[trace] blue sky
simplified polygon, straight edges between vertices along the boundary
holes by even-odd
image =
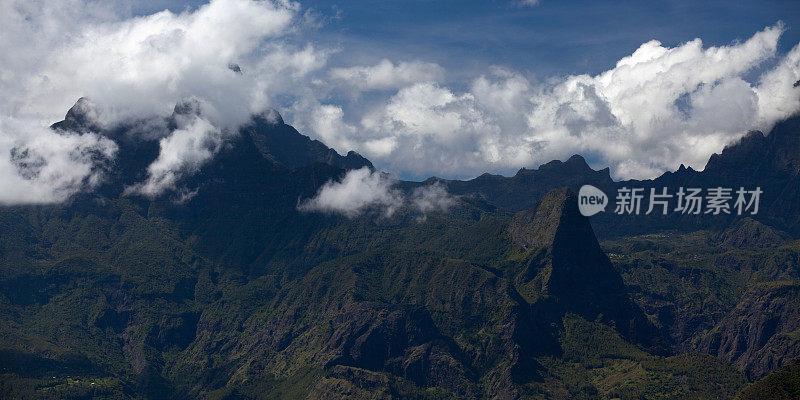
[[[800,40],[800,2],[793,0],[753,1],[541,1],[536,6],[524,6],[515,1],[497,0],[482,1],[382,0],[352,0],[341,2],[311,0],[300,2],[304,9],[311,9],[323,24],[304,38],[321,44],[339,46],[343,51],[335,55],[331,62],[343,65],[375,63],[381,59],[419,59],[437,63],[448,69],[448,83],[456,85],[494,65],[510,67],[534,77],[547,77],[588,73],[595,74],[613,67],[618,59],[629,54],[646,41],[656,39],[668,46],[675,46],[695,38],[701,38],[706,46],[726,45],[735,40],[744,40],[765,27],[783,20],[787,29],[779,43],[779,53],[784,53]],[[197,7],[205,1],[153,1],[136,4],[134,14],[145,14],[166,8],[176,12]]]

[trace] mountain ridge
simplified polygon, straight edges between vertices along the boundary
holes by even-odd
[[[170,197],[120,196],[126,184],[136,181],[159,150],[156,136],[137,148],[131,143],[138,121],[103,132],[125,149],[107,186],[63,204],[0,208],[0,347],[0,393],[18,396],[235,399],[240,398],[565,398],[732,397],[751,379],[789,361],[771,356],[770,350],[791,347],[793,301],[785,290],[759,292],[759,286],[797,280],[796,242],[776,228],[755,220],[721,221],[719,231],[698,230],[676,238],[660,233],[601,244],[596,237],[603,218],[586,218],[578,211],[575,187],[595,180],[605,190],[615,189],[608,170],[593,171],[580,155],[517,173],[516,180],[489,175],[476,178],[486,188],[442,181],[457,196],[451,210],[413,219],[401,209],[392,218],[352,217],[298,211],[298,201],[315,195],[325,183],[345,176],[348,167],[371,168],[353,156],[356,164],[288,128],[277,113],[266,112],[232,138],[198,173],[180,182],[197,193],[181,204]],[[54,129],[97,129],[81,120],[87,104],[82,104]],[[697,171],[683,167],[667,176],[675,184],[701,182]],[[305,155],[297,160],[280,162],[291,154],[273,150],[284,138],[297,144],[292,150]],[[759,333],[737,346],[741,321]],[[661,225],[622,220],[614,221],[652,231]],[[175,117],[198,110],[190,103],[176,105]],[[412,190],[423,182],[398,182],[400,190]],[[514,211],[493,205],[492,201],[527,207]],[[780,161],[776,170],[790,176],[790,163]],[[759,315],[764,299],[775,305]],[[695,354],[689,350],[718,354],[721,358]],[[153,123],[170,129],[169,118]],[[773,317],[781,328],[770,335]],[[518,197],[498,197],[507,189]],[[38,368],[25,368],[26,359]]]
[[[487,173],[466,181],[429,178],[421,182],[399,181],[397,187],[407,190],[438,182],[456,196],[477,196],[497,206],[516,212],[532,207],[550,190],[566,186],[577,192],[582,185],[590,184],[609,194],[624,186],[642,187],[645,191],[652,187],[666,187],[674,194],[678,187],[762,187],[761,212],[752,217],[766,224],[787,232],[794,237],[800,236],[800,203],[792,200],[800,194],[800,114],[776,123],[769,135],[753,130],[718,153],[711,154],[703,172],[681,165],[676,171],[668,171],[651,180],[612,180],[609,167],[593,170],[583,157],[576,154],[564,161],[555,160],[545,163],[534,169],[522,168],[511,178]],[[365,167],[375,169],[369,160],[352,151],[343,156],[319,141],[311,139],[285,123],[277,111],[271,109],[253,116],[239,130],[240,136],[246,136],[265,159],[290,170],[310,166],[315,163],[327,164],[346,171]],[[604,238],[632,232],[642,233],[676,226],[682,229],[711,228],[722,230],[737,218],[726,216],[705,216],[699,219],[684,215],[654,216],[615,216],[608,210],[592,218],[595,232]],[[158,154],[158,140],[134,140],[126,131],[136,131],[146,121],[129,123],[104,131],[121,146],[116,164],[120,167],[111,172],[116,191],[146,178],[145,168]],[[72,129],[83,131],[98,131],[99,125],[95,123],[96,113],[88,99],[82,98],[67,113],[64,120],[53,124],[55,130]],[[200,112],[198,106],[184,102],[176,104],[174,113],[162,125],[174,130],[175,115],[192,110]],[[670,207],[674,209],[674,199],[670,199]]]

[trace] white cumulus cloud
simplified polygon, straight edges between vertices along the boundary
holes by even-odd
[[[711,153],[718,151],[750,129],[769,128],[775,119],[759,110],[759,87],[743,80],[744,74],[774,56],[783,28],[775,25],[757,33],[747,41],[726,46],[704,48],[699,38],[671,49],[656,41],[646,42],[631,55],[620,60],[615,67],[596,76],[583,75],[570,77],[550,88],[541,88],[537,93],[533,108],[528,114],[528,129],[525,138],[540,146],[536,153],[553,158],[562,158],[576,152],[594,154],[610,165],[618,177],[633,178],[650,178],[667,169],[674,169],[681,163],[701,168]]]
[[[80,13],[73,21],[60,15],[72,7],[83,11],[87,6],[71,1],[12,1],[2,19],[4,26],[11,20],[11,35],[0,41],[0,53],[4,59],[23,59],[28,62],[11,62],[0,78],[4,94],[11,95],[4,103],[5,111],[13,110],[18,114],[35,115],[53,122],[79,97],[86,96],[105,109],[107,119],[169,113],[177,100],[190,95],[205,99],[209,104],[207,112],[216,124],[237,125],[259,106],[259,84],[283,80],[285,75],[296,73],[300,75],[320,64],[312,60],[316,55],[313,48],[293,50],[268,41],[290,33],[299,8],[295,3],[245,0],[215,0],[194,10],[176,14],[166,10],[150,15],[120,20],[112,16],[93,18]],[[284,70],[270,69],[259,63],[270,58],[283,62]],[[228,68],[229,63],[237,63],[245,73],[239,75]],[[32,36],[38,46],[27,48]],[[253,57],[257,51],[266,51],[266,56]]]
[[[431,82],[415,82],[399,89],[382,103],[348,115],[340,113],[336,116],[337,126],[347,130],[336,142],[348,144],[397,174],[419,178],[438,174],[451,177],[469,177],[485,172],[511,172],[521,167],[533,167],[554,159],[564,159],[575,153],[585,154],[600,167],[610,166],[616,178],[650,178],[683,164],[701,169],[710,155],[752,129],[769,130],[775,122],[800,110],[800,89],[792,86],[800,77],[800,49],[796,46],[753,81],[746,80],[751,71],[763,69],[767,61],[774,58],[784,27],[778,24],[756,33],[749,39],[724,46],[705,47],[699,38],[671,48],[655,40],[644,43],[630,55],[620,59],[614,67],[596,75],[576,75],[533,82],[518,72],[498,67],[475,79],[466,91],[459,91]],[[343,130],[328,129],[325,136],[334,137]]]

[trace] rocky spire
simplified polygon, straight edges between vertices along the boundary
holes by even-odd
[[[626,339],[652,349],[660,350],[660,338],[655,327],[649,322],[641,310],[628,296],[622,279],[600,247],[588,219],[579,213],[576,194],[566,187],[549,191],[535,207],[516,214],[509,226],[509,232],[513,240],[528,256],[523,268],[516,273],[515,283],[520,293],[535,304],[541,299],[555,299],[562,313],[575,313],[589,320],[599,319],[612,326]]]

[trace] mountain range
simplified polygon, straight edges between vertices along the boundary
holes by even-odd
[[[9,398],[195,398],[218,399],[281,398],[411,398],[584,399],[607,398],[753,398],[767,392],[791,398],[798,392],[796,360],[800,350],[800,115],[778,123],[767,135],[754,131],[710,158],[703,172],[682,167],[650,181],[613,181],[607,168],[597,172],[579,155],[505,177],[487,174],[465,181],[432,178],[423,182],[396,182],[396,189],[407,193],[438,182],[455,198],[452,208],[421,217],[407,204],[389,216],[352,216],[298,211],[298,204],[314,196],[327,182],[340,180],[349,171],[375,166],[353,151],[344,156],[288,126],[275,110],[252,116],[206,166],[180,183],[197,194],[178,202],[173,194],[152,198],[126,194],[125,188],[143,180],[159,151],[158,137],[144,138],[137,133],[150,124],[176,130],[175,119],[197,110],[191,102],[177,104],[171,117],[156,121],[133,121],[107,130],[92,121],[90,104],[82,98],[53,129],[57,131],[94,132],[117,142],[119,150],[101,185],[62,204],[0,207],[0,395]],[[666,188],[673,193],[680,187],[761,187],[761,211],[755,215],[616,215],[610,210],[587,219],[579,212],[577,191],[587,183],[612,196],[622,187]]]

